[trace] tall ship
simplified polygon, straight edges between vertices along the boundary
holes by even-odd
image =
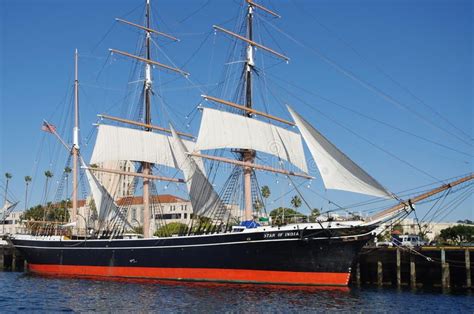
[[[44,227],[34,229],[30,234],[12,236],[8,239],[26,258],[30,273],[61,276],[105,277],[295,285],[348,286],[353,262],[362,247],[375,237],[377,229],[385,222],[405,216],[414,210],[414,204],[474,179],[471,174],[404,200],[388,190],[335,146],[292,106],[286,106],[292,121],[271,114],[266,110],[260,110],[254,95],[258,88],[254,81],[262,69],[257,66],[256,52],[289,62],[287,56],[260,43],[254,33],[254,16],[257,11],[272,17],[280,17],[277,13],[253,1],[245,1],[242,23],[236,33],[215,24],[213,29],[231,39],[235,45],[241,45],[243,60],[234,61],[242,66],[238,74],[241,83],[234,87],[232,100],[204,94],[199,109],[202,113],[198,134],[186,134],[173,124],[159,126],[152,123],[153,70],[170,72],[187,78],[188,73],[176,67],[155,60],[151,50],[154,36],[176,41],[175,37],[151,28],[151,0],[146,0],[145,25],[121,19],[117,21],[144,33],[143,54],[137,55],[115,49],[110,50],[113,54],[132,59],[142,65],[141,101],[138,105],[141,116],[136,120],[102,114],[92,155],[88,162],[83,159],[79,147],[78,53],[75,54],[75,88],[73,140],[71,145],[62,140],[53,126],[48,121],[43,125],[47,131],[56,135],[72,157],[72,200],[69,222],[56,228]],[[326,188],[363,194],[384,199],[392,199],[395,204],[368,217],[350,215],[344,219],[336,219],[323,215],[292,219],[285,215],[285,210],[277,216],[268,215],[257,173],[272,173],[289,181],[288,187],[307,208],[312,208],[296,184],[314,179],[308,168],[308,153],[317,165],[319,176]],[[192,217],[187,225],[175,232],[167,231],[166,225],[161,226],[161,233],[156,233],[163,212],[155,197],[156,182],[167,182],[180,185],[186,192],[192,205]],[[143,202],[143,222],[140,236],[130,220],[130,206],[124,201],[119,203],[98,178],[103,173],[132,178],[127,184],[131,190],[140,191]],[[96,214],[87,232],[79,233],[78,195],[78,179],[82,171],[86,175]],[[137,170],[106,168],[107,162],[131,162]],[[172,177],[162,175],[160,167],[175,168],[180,175]]]

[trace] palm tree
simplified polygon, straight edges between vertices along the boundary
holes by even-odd
[[[68,181],[69,175],[72,171],[73,170],[69,167],[65,167],[64,169],[66,185],[66,200],[67,202],[69,198],[68,189]]]
[[[311,211],[310,216],[309,218],[310,222],[315,222],[317,218],[317,217],[321,215],[320,209],[316,208],[313,208]]]
[[[261,194],[265,201],[264,202],[265,208],[266,206],[266,202],[268,198],[271,194],[270,188],[269,187],[265,185],[266,186],[262,186],[261,190]]]
[[[297,195],[296,195],[291,199],[291,203],[296,212],[299,207],[300,207],[302,203],[301,198]],[[283,214],[284,215],[284,211]],[[284,216],[283,217],[284,220]]]
[[[300,207],[302,202],[299,196],[296,195],[292,198],[291,203],[293,207],[294,207],[295,211]]]
[[[5,190],[5,194],[4,198],[5,204],[7,200],[7,196],[8,190],[9,181],[12,177],[12,174],[11,174],[7,172],[6,174],[5,172],[6,183]]]
[[[48,189],[49,183],[49,179],[53,177],[53,173],[52,172],[48,170],[49,171],[45,171],[44,174],[46,178],[45,185],[45,189],[44,198],[45,204],[47,201]],[[46,220],[46,208],[44,208],[43,222],[44,221]]]
[[[32,180],[31,176],[26,176],[24,177],[25,183],[25,210],[29,209],[28,208],[28,189],[29,185]]]

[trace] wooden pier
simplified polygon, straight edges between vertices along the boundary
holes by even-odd
[[[10,246],[6,245],[0,245],[0,271],[22,271],[26,270],[26,262],[24,258],[19,251]]]
[[[472,289],[473,275],[472,271],[474,259],[474,247],[431,247],[409,248],[405,247],[395,248],[385,248],[367,247],[362,250],[352,268],[351,285],[375,285],[380,287],[384,286],[420,288],[425,287],[430,287],[446,289],[454,288],[457,289]]]

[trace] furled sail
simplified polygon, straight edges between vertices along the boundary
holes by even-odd
[[[307,167],[301,137],[299,134],[287,130],[262,121],[231,113],[208,108],[204,108],[198,137],[195,148],[197,150],[203,150],[229,148],[233,148],[250,149],[270,154],[276,156],[289,162],[301,170],[307,173]]]
[[[172,136],[170,139],[170,143],[177,163],[183,172],[194,213],[197,215],[213,218],[219,218],[225,221],[227,218],[227,212],[217,193],[196,161],[201,158],[192,157],[188,155],[188,149],[171,125]]]
[[[99,224],[99,229],[108,222],[113,221],[118,221],[124,226],[129,229],[132,229],[132,227],[126,218],[115,203],[112,197],[108,192],[98,181],[94,174],[88,169],[86,167],[84,162],[82,162],[91,191],[95,204],[97,212]]]
[[[289,107],[288,109],[301,133],[316,163],[326,188],[333,189],[342,190],[380,197],[391,198],[391,194],[380,184],[372,177],[350,159],[327,139],[298,114]]]
[[[97,137],[90,163],[93,164],[109,161],[127,160],[134,161],[147,162],[177,168],[173,156],[171,147],[169,141],[169,136],[163,134],[152,132],[147,132],[140,130],[114,126],[108,125],[99,125]],[[187,140],[183,140],[184,145],[190,150],[194,150],[195,143]],[[203,169],[201,162],[200,167]]]

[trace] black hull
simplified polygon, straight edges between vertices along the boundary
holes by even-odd
[[[272,232],[232,233],[209,235],[152,239],[120,240],[57,241],[12,239],[12,243],[22,252],[28,262],[30,271],[46,274],[123,277],[187,280],[252,282],[259,283],[332,285],[347,285],[353,260],[360,250],[371,237],[372,228],[352,228],[332,230],[330,237],[327,231],[298,229]]]

